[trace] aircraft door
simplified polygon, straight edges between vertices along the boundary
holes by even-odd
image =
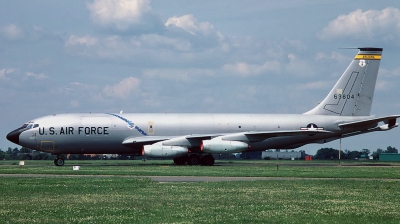
[[[148,134],[152,135],[152,133],[153,135],[155,131],[154,122],[153,121],[149,121],[148,124]]]
[[[41,141],[40,144],[40,150],[43,151],[48,152],[52,152],[54,151],[55,143],[54,141]]]

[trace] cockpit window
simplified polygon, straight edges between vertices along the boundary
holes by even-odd
[[[27,122],[29,123],[25,123],[24,125],[19,128],[19,130],[23,130],[21,129],[28,130],[34,128],[40,127],[39,126],[39,124],[35,124],[32,122]]]
[[[29,130],[30,129],[39,127],[39,124],[29,123],[24,124],[21,128],[18,129],[22,129]]]

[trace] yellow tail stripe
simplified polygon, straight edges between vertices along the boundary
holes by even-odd
[[[359,54],[357,55],[356,55],[354,59],[357,60],[361,59],[368,60],[379,60],[381,59],[381,55],[375,55],[363,54]]]

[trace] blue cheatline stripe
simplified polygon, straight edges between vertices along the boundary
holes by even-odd
[[[128,124],[128,128],[132,129],[136,129],[140,134],[141,132],[141,134],[146,136],[148,134],[145,132],[137,126],[131,121],[123,117],[116,114],[108,113],[106,114],[108,114],[118,118],[122,120]]]

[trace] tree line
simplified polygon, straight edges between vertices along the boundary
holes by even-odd
[[[17,148],[13,148],[9,147],[6,151],[2,151],[0,148],[0,160],[53,160],[57,157],[48,153],[34,151],[28,148],[23,147],[19,149]]]
[[[33,150],[24,147],[20,148],[21,149],[8,147],[7,151],[2,151],[0,148],[0,160],[53,160],[57,157],[49,153],[41,152]],[[398,153],[398,149],[394,147],[388,146],[386,150],[378,148],[377,150],[372,152],[368,149],[363,149],[360,151],[353,151],[347,150],[340,151],[340,159],[355,159],[362,158],[362,154],[366,157],[370,155],[375,159],[378,159],[381,153]],[[103,160],[112,159],[121,160],[134,159],[133,156],[122,155],[118,155],[110,158],[106,156],[95,155],[95,156],[80,154],[71,154],[68,159],[73,160]],[[339,159],[339,150],[331,148],[320,148],[317,152],[313,157],[315,159]],[[254,156],[249,158],[248,156],[241,159],[253,159]],[[64,155],[65,159],[68,156]]]
[[[367,157],[371,154],[372,158],[374,159],[378,159],[380,154],[383,153],[398,153],[398,150],[394,147],[388,146],[386,150],[381,149],[379,148],[375,151],[372,152],[368,149],[363,149],[360,151],[352,151],[345,149],[347,150],[340,151],[340,158],[343,159],[357,159],[362,158],[362,155],[366,155],[364,156]],[[313,156],[315,160],[316,159],[338,159],[339,157],[339,151],[338,149],[328,148],[322,148],[317,151],[317,153]]]
[[[0,149],[0,160],[53,160],[57,157],[56,156],[51,154],[51,153],[42,152],[23,147],[19,149],[17,148],[18,147],[14,148],[9,147],[6,151],[2,151],[4,150]],[[115,157],[111,157],[96,155],[93,156],[84,154],[70,154],[68,158],[70,160],[108,160],[106,159],[125,160],[132,159],[135,157],[124,155],[118,155]],[[67,155],[62,155],[66,158],[67,158]]]

